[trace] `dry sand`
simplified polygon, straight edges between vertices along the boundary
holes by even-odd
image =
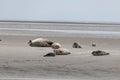
[[[64,47],[68,49],[73,53],[69,55],[59,56],[61,55],[59,55],[55,57],[42,57],[47,53],[52,52],[52,50],[53,49],[49,48],[31,47],[27,44],[28,40],[37,38],[42,36],[36,36],[38,37],[32,36],[2,36],[1,34],[0,38],[3,40],[0,43],[0,78],[22,78],[27,79],[25,78],[36,79],[57,79],[66,79],[71,80],[69,79],[77,80],[75,79],[82,80],[119,80],[120,78],[120,42],[119,44],[120,39],[105,38],[101,38],[79,37],[44,37],[57,42],[58,42]],[[92,51],[100,49],[110,53],[110,55],[106,56],[92,56],[91,53]],[[75,40],[77,42],[83,47],[79,49],[72,48],[72,45]],[[91,46],[93,42],[97,44],[96,48]]]

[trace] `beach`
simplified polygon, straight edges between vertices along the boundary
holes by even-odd
[[[109,25],[87,24],[61,24],[53,23],[49,24],[43,23],[3,23],[4,22],[0,23],[0,39],[3,41],[0,41],[0,78],[3,79],[23,79],[33,80],[37,79],[42,80],[46,79],[46,80],[50,79],[55,80],[119,80],[120,78],[120,63],[119,65],[120,57],[120,32],[119,34],[120,29],[120,25]],[[61,44],[63,48],[67,48],[71,51],[71,55],[58,55],[54,57],[42,57],[46,54],[53,51],[54,50],[50,47],[30,47],[28,43],[29,40],[32,40],[38,38],[42,38],[40,37],[48,39],[52,41],[57,42]],[[96,50],[102,50],[107,52],[111,54],[110,55],[102,56],[93,56],[91,53]],[[78,42],[82,47],[83,48],[72,48],[72,46],[74,42]],[[92,47],[92,43],[96,43],[96,47]]]

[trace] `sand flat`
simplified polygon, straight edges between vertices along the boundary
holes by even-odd
[[[102,37],[94,35],[94,37],[88,36],[90,35],[85,36],[81,35],[73,36],[76,34],[69,34],[69,36],[59,34],[63,36],[49,36],[47,32],[47,36],[42,35],[38,36],[32,35],[0,35],[0,39],[2,39],[2,41],[0,41],[0,78],[3,79],[29,79],[27,80],[34,79],[52,79],[56,80],[58,79],[65,80],[63,79],[72,80],[119,80],[120,78],[120,69],[119,65],[120,61],[120,42],[119,44],[120,38],[118,37]],[[31,39],[34,39],[39,37],[43,37],[51,40],[55,42],[59,42],[62,46],[63,47],[68,49],[73,53],[69,55],[58,55],[55,57],[44,57],[42,56],[46,54],[53,51],[52,48],[31,47],[26,43]],[[92,56],[91,52],[95,50],[102,50],[110,53],[110,55],[106,56]],[[79,43],[79,44],[83,47],[79,49],[72,48],[72,45],[75,41]],[[97,47],[92,47],[92,43],[96,43]],[[40,32],[38,33],[42,33],[44,32]]]

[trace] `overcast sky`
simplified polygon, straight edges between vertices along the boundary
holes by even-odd
[[[27,20],[44,21],[74,21],[81,22],[79,21],[94,22],[120,22],[120,0],[0,0],[0,20]]]

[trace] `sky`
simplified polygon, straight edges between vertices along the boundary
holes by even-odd
[[[120,0],[0,0],[0,20],[15,20],[32,21],[57,21],[80,22],[120,22]]]

